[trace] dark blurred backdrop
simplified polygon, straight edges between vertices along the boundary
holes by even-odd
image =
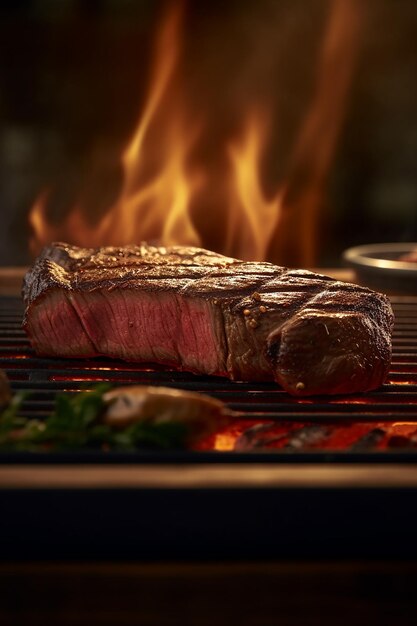
[[[51,184],[50,219],[57,221],[66,213],[80,194],[93,216],[104,212],[118,193],[118,155],[133,131],[148,88],[152,42],[166,2],[151,0],[19,0],[0,3],[0,266],[29,263],[27,213],[41,189]],[[417,3],[413,0],[362,0],[367,12],[344,120],[329,177],[323,211],[322,232],[317,265],[339,265],[341,250],[352,245],[372,241],[417,241]],[[250,1],[190,0],[185,3],[185,32],[182,64],[183,82],[196,111],[214,121],[212,137],[232,131],[239,102],[266,97],[273,101],[275,116],[263,182],[267,193],[273,193],[285,171],[286,161],[314,86],[316,53],[321,41],[329,0],[268,0]]]

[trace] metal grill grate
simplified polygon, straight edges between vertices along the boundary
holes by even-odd
[[[18,298],[2,297],[0,301],[0,367],[6,371],[14,391],[25,390],[30,394],[21,411],[27,417],[45,417],[52,409],[57,392],[75,393],[87,389],[101,381],[109,381],[115,384],[149,384],[169,386],[203,392],[220,399],[241,415],[233,425],[202,444],[201,450],[236,451],[302,452],[337,451],[360,453],[367,451],[384,451],[385,456],[391,452],[406,451],[409,455],[415,449],[417,455],[417,298],[403,297],[392,298],[396,321],[393,344],[393,359],[388,381],[381,389],[369,393],[335,397],[293,398],[272,383],[237,383],[216,377],[198,376],[153,365],[133,364],[102,358],[72,360],[40,358],[35,355],[21,326],[23,308]]]

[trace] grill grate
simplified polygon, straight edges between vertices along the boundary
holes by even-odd
[[[91,388],[98,382],[109,381],[115,384],[149,384],[169,386],[206,393],[225,402],[232,409],[241,413],[240,418],[229,427],[200,445],[200,450],[236,451],[302,452],[333,451],[359,453],[366,451],[383,451],[385,456],[397,451],[417,452],[417,298],[397,297],[392,299],[396,321],[394,332],[392,366],[387,383],[381,389],[369,393],[335,397],[293,398],[272,383],[236,383],[217,377],[198,376],[154,365],[132,364],[105,358],[67,360],[40,358],[34,353],[21,326],[23,307],[19,298],[1,297],[0,302],[0,367],[6,371],[14,391],[24,390],[30,393],[22,408],[22,414],[28,417],[45,417],[53,408],[55,396],[59,392],[74,393]]]

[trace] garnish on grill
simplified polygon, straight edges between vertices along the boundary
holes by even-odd
[[[72,397],[65,394],[57,395],[55,410],[44,420],[23,418],[18,413],[25,397],[17,393],[8,407],[0,416],[0,450],[27,451],[46,451],[68,449],[95,448],[121,450],[134,450],[140,448],[188,448],[201,439],[213,433],[226,424],[232,415],[222,402],[205,395],[182,390],[162,387],[137,386],[109,389],[109,385],[100,384],[93,391],[80,393]]]
[[[160,425],[176,422],[184,425],[189,442],[217,431],[219,427],[227,422],[227,413],[225,405],[221,401],[200,393],[166,387],[146,386],[133,386],[119,387],[104,394],[103,398],[107,406],[103,419],[104,423],[116,429],[125,428],[137,423]],[[231,410],[228,415],[232,415]]]
[[[146,245],[89,249],[58,243],[46,248],[26,276],[23,289],[26,307],[24,326],[35,350],[43,356],[84,357],[101,355],[142,362],[156,362],[199,373],[228,376],[231,380],[252,381],[274,380],[290,393],[296,395],[356,393],[379,387],[385,380],[391,360],[392,309],[387,296],[356,285],[344,283],[304,270],[291,270],[268,263],[238,261],[203,249],[178,246],[166,248]]]

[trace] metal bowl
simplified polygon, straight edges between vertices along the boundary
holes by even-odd
[[[400,256],[417,251],[417,242],[412,243],[389,243],[364,245],[347,249],[342,255],[345,263],[355,271],[357,283],[392,294],[417,294],[417,262],[412,262],[399,260]]]

